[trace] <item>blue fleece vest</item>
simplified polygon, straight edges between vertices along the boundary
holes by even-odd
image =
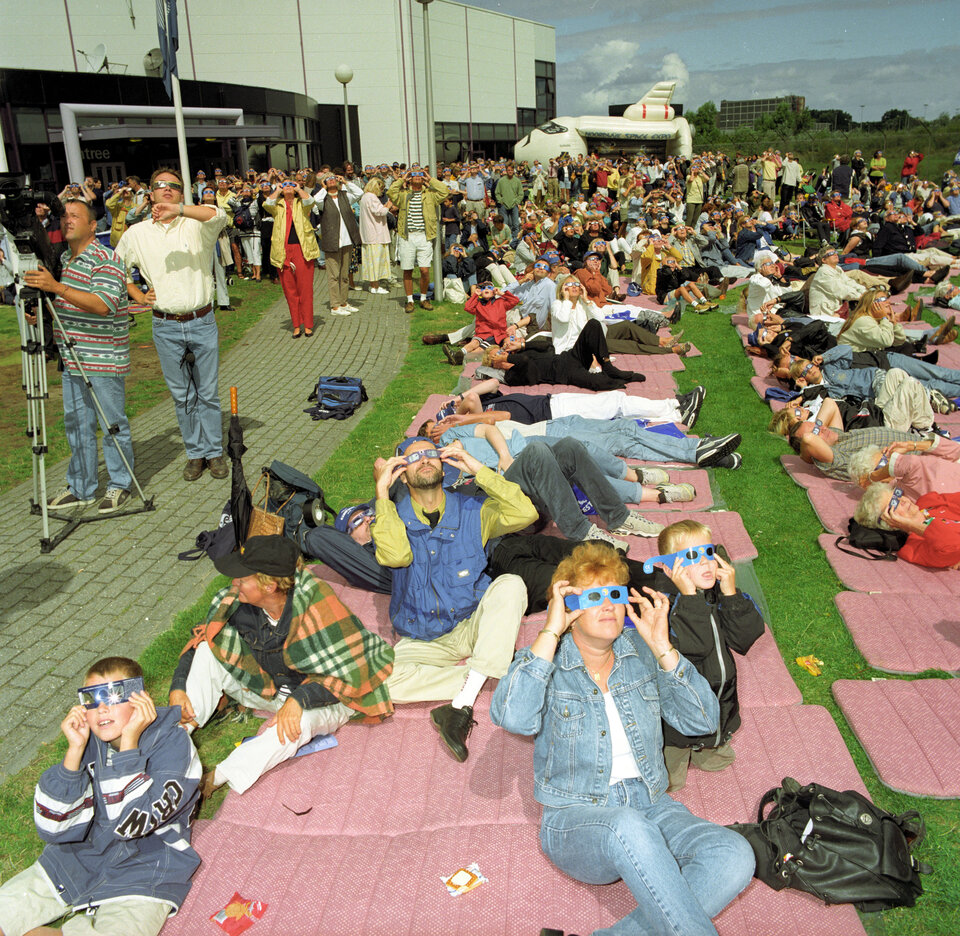
[[[394,569],[390,609],[392,623],[398,635],[423,640],[432,640],[448,632],[473,613],[491,580],[484,572],[488,560],[483,546],[481,524],[481,507],[484,499],[447,491],[444,515],[433,529],[418,519],[409,498],[404,498],[398,506],[398,513],[405,526],[413,557],[410,566]]]

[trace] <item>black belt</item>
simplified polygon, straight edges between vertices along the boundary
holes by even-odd
[[[180,322],[184,322],[202,318],[212,310],[212,303],[211,303],[195,311],[184,313],[169,313],[154,309],[153,316],[164,320],[171,320]]]

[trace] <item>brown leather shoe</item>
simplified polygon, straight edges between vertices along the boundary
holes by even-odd
[[[414,310],[414,304],[412,301],[406,303],[404,307],[404,313],[412,313]]]
[[[425,310],[429,311],[433,311],[433,305],[429,299],[425,299],[420,302],[420,307]]]
[[[445,343],[448,339],[448,335],[435,333],[424,334],[422,338],[422,343],[425,345],[436,345]]]
[[[207,460],[207,465],[213,478],[220,480],[228,477],[229,471],[225,458],[221,455]]]
[[[183,480],[190,482],[195,481],[201,477],[205,466],[205,460],[201,458],[189,459],[186,464],[183,471]]]

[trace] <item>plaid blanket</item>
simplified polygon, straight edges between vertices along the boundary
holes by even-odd
[[[288,668],[307,675],[307,680],[321,684],[337,697],[342,704],[357,711],[353,721],[378,722],[393,714],[393,707],[385,681],[392,671],[394,652],[391,646],[363,626],[359,619],[345,607],[330,587],[307,570],[297,572],[292,599],[292,617],[282,656]],[[223,588],[213,597],[207,621],[195,628],[185,651],[206,642],[222,665],[247,689],[265,698],[271,698],[277,691],[272,679],[258,664],[252,652],[228,621],[239,605],[236,587]]]

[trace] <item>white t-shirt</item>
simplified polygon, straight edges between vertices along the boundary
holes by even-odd
[[[603,695],[611,739],[612,753],[611,771],[609,785],[614,785],[625,779],[638,778],[640,773],[628,741],[622,722],[611,693],[607,691]]]

